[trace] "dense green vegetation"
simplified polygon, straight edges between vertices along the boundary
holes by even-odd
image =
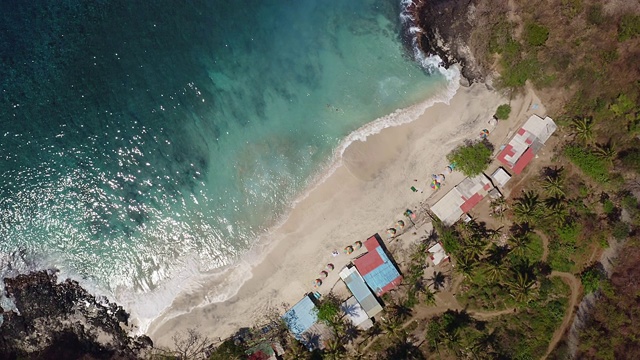
[[[549,36],[549,29],[546,27],[536,23],[529,23],[525,25],[525,36],[527,43],[531,46],[539,46],[544,45],[547,40]]]
[[[473,143],[467,143],[457,148],[447,155],[447,159],[451,162],[456,164],[456,168],[458,169],[467,176],[474,176],[483,172],[487,167],[490,162],[493,149],[492,145],[487,141],[480,141]]]
[[[508,119],[511,112],[511,108],[510,105],[506,104],[501,104],[503,105],[498,106],[497,111],[496,109],[495,117],[500,120],[504,120]]]

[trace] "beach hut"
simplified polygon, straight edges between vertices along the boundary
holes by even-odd
[[[398,220],[396,224],[396,228],[397,226],[398,228],[403,229],[405,225],[404,221],[402,220]]]
[[[324,270],[320,272],[321,277],[324,278],[328,277],[328,272]]]
[[[356,251],[357,250],[361,248],[362,247],[362,243],[361,241],[357,241],[354,243],[354,247]]]
[[[332,263],[328,263],[325,268],[325,270],[329,271],[333,271],[335,267]]]
[[[443,174],[439,174],[436,179],[437,182],[442,183],[445,181],[445,175]]]
[[[395,228],[389,228],[388,230],[387,228],[386,234],[387,232],[387,237],[389,238],[393,237],[396,233],[397,232]]]
[[[350,245],[344,248],[344,252],[347,254],[351,254],[354,250],[353,246]]]
[[[314,287],[316,287],[316,288],[321,286],[322,284],[323,283],[321,279],[315,279],[313,283]]]

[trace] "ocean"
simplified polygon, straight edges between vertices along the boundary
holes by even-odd
[[[347,143],[399,122],[388,115],[451,89],[447,72],[436,68],[437,60],[418,58],[402,40],[402,4],[397,0],[279,0],[234,2],[217,0],[169,1],[48,1],[1,1],[0,7],[0,262],[5,274],[51,267],[110,297],[118,293],[143,294],[153,292],[178,274],[187,277],[233,264],[264,234],[284,217],[297,199],[335,168]]]

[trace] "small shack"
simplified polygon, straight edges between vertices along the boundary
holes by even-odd
[[[402,281],[402,277],[395,265],[387,254],[385,250],[381,245],[379,234],[375,235],[366,240],[364,244],[368,252],[354,260],[354,264],[358,271],[362,276],[368,286],[377,296],[381,296],[385,293],[397,287]]]
[[[511,178],[511,176],[501,167],[495,170],[491,176],[491,177],[494,182],[494,184],[500,187],[504,187],[506,184]]]
[[[301,340],[303,334],[318,322],[317,312],[316,307],[310,295],[308,293],[304,298],[297,303],[289,310],[285,313],[282,317],[286,325],[296,339]]]
[[[441,243],[439,242],[434,245],[428,249],[429,254],[430,252],[430,257],[433,262],[436,266],[440,264],[442,262],[449,259],[449,256],[445,251]]]
[[[516,174],[520,174],[558,127],[553,120],[549,117],[542,118],[536,115],[532,115],[522,127],[518,130],[516,134],[504,148],[497,157],[499,161]]]
[[[431,211],[446,225],[451,225],[460,219],[463,214],[468,212],[480,202],[493,188],[490,180],[483,174],[472,177],[466,178],[446,194],[435,204],[431,207]]]

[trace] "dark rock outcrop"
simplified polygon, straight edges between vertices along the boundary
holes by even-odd
[[[4,279],[7,296],[13,300],[17,310],[5,312],[2,316],[4,320],[0,326],[0,359],[133,359],[140,358],[143,351],[153,345],[147,336],[131,338],[124,329],[130,316],[120,307],[103,299],[97,299],[74,281],[68,280],[58,284],[56,274],[47,270]]]
[[[470,82],[483,82],[487,72],[476,59],[470,45],[472,35],[476,21],[475,12],[478,0],[414,0],[412,7],[412,16],[414,24],[421,29],[416,35],[418,45],[424,54],[437,55],[442,59],[444,67],[448,67],[455,63],[460,64],[462,76]]]

